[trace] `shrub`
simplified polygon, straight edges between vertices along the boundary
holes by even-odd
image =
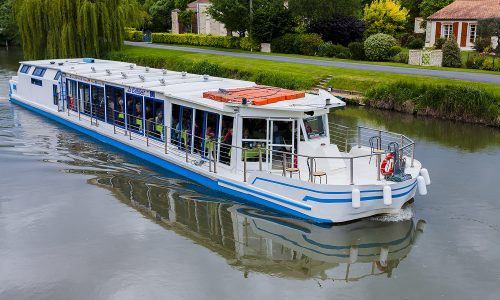
[[[393,60],[396,62],[401,63],[408,64],[409,60],[409,53],[406,53],[402,52],[394,56]]]
[[[481,89],[466,86],[454,85],[441,85],[421,84],[405,82],[397,82],[388,85],[382,84],[376,86],[369,89],[365,95],[367,104],[376,107],[445,118],[450,119],[484,123],[499,126],[500,102],[500,97]]]
[[[424,48],[425,44],[425,41],[423,39],[419,38],[413,38],[407,45],[407,47],[410,49],[420,49]]]
[[[395,57],[397,55],[402,52],[402,48],[398,46],[394,46],[389,50],[389,54],[391,58]]]
[[[178,44],[189,45],[202,46],[222,48],[235,49],[240,47],[240,41],[238,37],[224,36],[198,35],[199,34],[181,34],[159,33],[152,33],[152,42],[155,43]]]
[[[126,27],[125,30],[125,40],[129,41],[142,42],[144,38],[143,37],[143,32],[141,31],[139,31],[134,28]]]
[[[350,56],[352,59],[359,60],[364,60],[365,58],[364,46],[362,42],[353,42],[349,44],[348,47],[350,51]]]
[[[446,41],[446,38],[442,37],[440,38],[435,42],[434,47],[436,49],[442,49],[442,47]]]
[[[271,48],[272,52],[283,53],[287,53],[309,55],[311,56],[316,54],[320,45],[324,42],[318,34],[313,34],[307,33],[305,34],[285,34],[284,36],[271,40]]]
[[[337,43],[342,45],[347,46],[350,42],[362,39],[366,26],[365,22],[356,18],[352,16],[336,16],[328,20],[317,20],[313,23],[309,25],[309,32],[320,34],[322,38],[326,41],[330,41],[333,43]]]
[[[500,60],[496,60],[491,59],[487,60],[484,60],[483,64],[481,65],[480,69],[485,70],[496,71],[500,71]]]
[[[296,45],[295,41],[298,34],[290,34],[290,33],[274,39],[271,42],[271,50],[272,52],[283,53],[298,53],[298,48]]]
[[[326,42],[321,44],[318,48],[317,56],[330,57],[334,57],[344,59],[346,59],[350,57],[350,52],[348,48],[341,45],[334,45],[334,44],[330,42]]]
[[[393,46],[396,46],[396,40],[392,36],[382,33],[372,35],[365,40],[364,45],[365,54],[368,59],[374,61],[387,60],[391,58],[391,54],[390,51]]]
[[[460,49],[455,39],[456,38],[452,38],[447,40],[444,44],[442,49],[443,53],[443,61],[442,65],[445,67],[453,67],[458,68],[462,67],[461,55],[460,54]]]
[[[320,35],[312,33],[308,33],[304,34],[301,34],[297,35],[296,40],[297,47],[299,51],[299,54],[307,55],[312,56],[316,54],[318,50],[318,48],[323,42],[323,41]]]
[[[465,63],[466,68],[473,69],[479,69],[482,67],[485,60],[485,58],[484,56],[472,55],[468,54],[467,59]]]
[[[474,48],[476,51],[480,52],[484,52],[486,48],[490,47],[491,45],[491,37],[477,37],[475,41]]]
[[[256,51],[260,51],[261,47],[261,45],[259,42],[255,41],[248,37],[242,37],[244,38],[240,38],[240,40],[239,47],[243,50],[249,51],[251,50]]]

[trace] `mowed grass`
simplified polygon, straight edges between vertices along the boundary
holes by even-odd
[[[192,48],[229,52],[248,53],[265,56],[276,56],[291,57],[305,59],[310,59],[330,61],[355,63],[362,64],[380,65],[397,67],[421,69],[437,70],[461,72],[479,73],[500,75],[500,72],[476,69],[458,68],[427,66],[409,65],[409,64],[392,61],[383,61],[385,62],[375,61],[358,60],[348,59],[343,59],[327,57],[310,56],[295,54],[273,53],[251,52],[240,49],[232,49],[211,47],[191,45],[170,44],[154,43],[160,45],[164,45],[177,47]],[[465,64],[468,54],[472,55],[478,53],[463,51],[461,53],[463,63]],[[402,53],[409,53],[410,49],[406,48],[402,48]]]
[[[156,60],[166,64],[164,67],[175,69],[175,66],[180,66],[194,62],[207,61],[228,69],[235,70],[241,73],[256,74],[263,71],[267,71],[294,77],[301,82],[306,82],[308,86],[299,86],[302,88],[310,88],[329,75],[333,75],[333,79],[328,82],[327,86],[332,86],[339,89],[354,90],[364,92],[376,85],[393,83],[398,82],[406,82],[436,85],[453,85],[474,87],[486,90],[496,95],[500,95],[500,85],[460,80],[414,75],[397,74],[373,71],[358,70],[343,68],[318,66],[294,63],[269,61],[254,59],[232,57],[209,54],[191,53],[180,51],[148,48],[133,46],[125,46],[123,50],[114,53],[110,53],[109,58],[121,57],[136,61],[140,61],[140,57],[146,57],[150,60]]]

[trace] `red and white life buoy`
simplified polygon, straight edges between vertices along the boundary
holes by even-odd
[[[393,174],[394,170],[394,161],[393,154],[391,153],[389,153],[382,162],[380,166],[380,171],[382,175],[386,176],[390,176]]]

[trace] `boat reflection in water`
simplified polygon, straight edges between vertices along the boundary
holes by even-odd
[[[385,222],[367,219],[361,221],[332,226],[314,224],[280,215],[276,213],[246,206],[210,195],[205,196],[196,192],[196,186],[186,186],[186,181],[180,179],[160,177],[141,178],[139,174],[122,174],[100,174],[89,183],[108,189],[122,202],[133,207],[158,224],[203,246],[224,257],[230,265],[242,271],[245,277],[250,272],[258,272],[280,277],[299,278],[311,278],[355,281],[371,275],[385,275],[390,276],[401,260],[408,255],[425,222],[420,220],[416,225],[412,219],[395,222]]]

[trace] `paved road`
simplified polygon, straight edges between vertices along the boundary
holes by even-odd
[[[387,72],[391,73],[417,75],[464,80],[487,83],[500,84],[500,75],[468,72],[424,69],[387,66],[370,64],[347,62],[333,61],[313,59],[289,57],[287,56],[265,55],[241,52],[229,52],[217,50],[172,46],[168,45],[143,43],[144,42],[128,42],[127,40],[126,45],[138,46],[150,48],[173,50],[196,53],[221,55],[234,57],[256,59],[281,62],[297,63],[331,67],[345,68],[361,70]]]

